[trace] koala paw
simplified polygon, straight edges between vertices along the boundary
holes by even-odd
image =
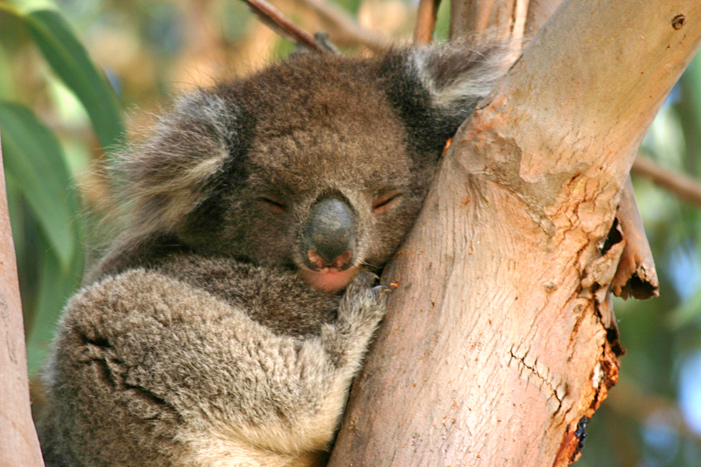
[[[373,286],[379,280],[378,276],[370,272],[360,272],[347,288],[344,294],[339,307],[339,319],[343,319],[350,322],[361,322],[373,326],[383,318],[386,313],[386,301],[390,288],[382,285]]]

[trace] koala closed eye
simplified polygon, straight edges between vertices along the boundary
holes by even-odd
[[[268,209],[272,212],[280,214],[287,212],[287,207],[284,201],[277,197],[266,195],[258,198],[259,201]]]
[[[372,212],[375,216],[383,213],[390,209],[401,199],[402,193],[398,192],[390,192],[389,194],[383,195],[377,198],[372,205]]]

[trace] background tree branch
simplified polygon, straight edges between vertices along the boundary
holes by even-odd
[[[391,311],[380,330],[377,342],[356,382],[330,465],[378,465],[390,461],[396,465],[483,465],[524,466],[567,465],[577,458],[584,427],[617,379],[619,345],[607,293],[625,245],[607,241],[622,187],[647,127],[698,46],[701,35],[701,5],[689,2],[646,4],[645,9],[633,0],[564,3],[535,37],[492,97],[459,131],[439,170],[418,222],[384,277],[399,285],[391,300]],[[519,5],[512,3],[509,11],[521,16]]]
[[[647,178],[651,179],[654,183],[675,194],[684,200],[697,206],[701,206],[701,185],[694,179],[688,176],[661,167],[652,160],[644,156],[638,155],[632,167],[632,173]]]
[[[325,27],[326,31],[330,36],[334,43],[340,46],[354,46],[361,45],[374,52],[381,52],[391,46],[391,41],[381,33],[363,27],[353,18],[347,13],[339,7],[324,0],[294,0],[294,3],[310,11],[316,15]]]
[[[414,44],[429,44],[432,42],[438,10],[440,5],[440,0],[420,0],[417,13],[417,18],[414,33]]]

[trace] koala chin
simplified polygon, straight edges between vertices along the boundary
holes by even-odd
[[[337,429],[351,383],[374,332],[385,313],[385,288],[375,285],[377,273],[396,250],[417,215],[443,147],[508,66],[508,52],[502,45],[460,45],[396,49],[374,58],[303,54],[244,78],[223,82],[179,98],[159,121],[150,139],[124,152],[113,165],[114,191],[122,194],[121,229],[78,293],[67,304],[44,375],[48,388],[48,406],[39,423],[43,453],[49,466],[305,466],[323,463]]]

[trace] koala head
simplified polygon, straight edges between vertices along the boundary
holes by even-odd
[[[307,54],[268,68],[251,76],[197,91],[180,99],[171,112],[161,119],[154,136],[142,146],[124,155],[117,165],[124,181],[119,189],[127,198],[130,216],[120,249],[148,243],[158,249],[172,244],[205,255],[226,256],[253,263],[296,270],[310,285],[329,291],[341,290],[360,269],[380,268],[395,251],[416,216],[445,143],[505,69],[503,48],[498,46],[476,49],[462,46],[393,50],[381,57],[369,59]]]

